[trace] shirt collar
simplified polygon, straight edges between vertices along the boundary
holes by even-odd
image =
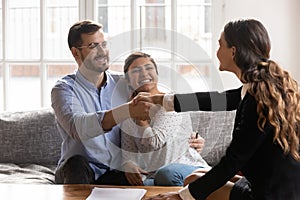
[[[249,83],[245,83],[245,85],[244,83],[241,91],[241,98],[242,100],[245,96],[249,87]]]
[[[84,86],[90,90],[100,91],[99,90],[98,88],[94,86],[94,84],[89,81],[83,76],[79,70],[77,70],[76,73],[76,78],[79,83],[84,85]],[[112,75],[109,71],[105,71],[104,73],[103,71],[105,78],[106,76],[106,80],[102,87],[101,88],[105,89],[107,86],[108,85],[112,85],[110,84],[114,82],[114,79]]]
[[[85,87],[90,90],[98,90],[94,85],[94,84],[89,81],[83,76],[79,70],[77,70],[76,73],[76,81],[81,84]]]

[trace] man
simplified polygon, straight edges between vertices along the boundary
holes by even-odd
[[[91,21],[85,20],[74,24],[69,31],[68,40],[68,44],[73,56],[78,64],[78,70],[74,73],[64,77],[56,83],[52,90],[51,94],[52,106],[58,121],[58,127],[63,140],[61,158],[58,165],[55,176],[56,183],[63,184],[81,183],[94,184],[104,184],[129,185],[123,173],[115,169],[119,168],[120,155],[120,146],[119,127],[114,125],[129,117],[142,119],[146,119],[151,105],[150,103],[143,103],[135,107],[131,102],[127,103],[128,96],[126,92],[126,88],[118,87],[126,85],[117,82],[122,82],[119,76],[112,74],[108,71],[109,53],[102,28],[102,25]]]
[[[52,105],[58,122],[58,128],[63,139],[61,157],[55,175],[55,182],[61,184],[74,184],[72,183],[92,184],[129,185],[124,173],[118,170],[121,163],[120,138],[120,130],[117,124],[122,121],[130,117],[138,119],[148,119],[150,108],[154,105],[146,102],[141,102],[135,106],[131,101],[127,103],[128,97],[127,85],[126,81],[119,76],[108,71],[109,53],[103,32],[102,25],[92,21],[84,20],[76,23],[70,28],[68,38],[68,44],[73,56],[78,64],[78,69],[75,73],[67,75],[57,82],[53,88],[51,94]],[[191,141],[190,145],[200,151],[203,146],[203,140],[195,140]]]

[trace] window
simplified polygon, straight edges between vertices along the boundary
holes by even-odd
[[[3,81],[4,83],[3,74],[3,70],[4,72],[3,67],[4,66],[0,65],[0,87],[1,85],[0,90],[0,97],[3,97],[1,98],[0,99],[0,109],[1,111],[5,109],[3,107],[4,103],[4,101],[3,103],[4,99],[4,95],[3,88],[4,90]]]
[[[6,88],[4,84],[5,83],[4,78],[5,68],[3,66],[3,62],[1,62],[0,65],[0,111],[4,110],[5,100],[4,89]],[[0,59],[3,60],[3,47],[3,20],[4,19],[0,18]],[[2,0],[0,0],[0,14],[2,15],[3,10],[2,7]]]
[[[75,0],[29,0],[25,1],[15,0],[0,0],[0,11],[2,18],[0,18],[0,110],[8,110],[12,111],[36,109],[50,106],[50,92],[53,85],[60,77],[75,70],[77,66],[68,48],[67,41],[68,28],[79,19],[94,19],[102,23],[109,37],[111,61],[111,70],[121,71],[126,56],[134,50],[141,50],[151,54],[158,64],[160,85],[167,90],[174,90],[180,92],[186,92],[198,90],[206,90],[210,82],[210,70],[212,66],[211,53],[212,49],[211,38],[211,16],[212,0],[123,0],[119,1],[111,0],[93,0],[89,1]]]
[[[79,19],[79,6],[78,1],[70,0],[58,1],[60,0],[29,0],[25,1],[15,0],[1,0],[1,6],[7,9],[1,9],[1,15],[4,16],[1,21],[1,46],[0,50],[1,64],[0,78],[1,84],[1,95],[0,106],[1,110],[27,110],[50,106],[50,90],[55,82],[63,73],[73,71],[76,67],[71,55],[67,46],[67,32],[72,23]]]
[[[113,64],[115,70],[122,71],[122,68],[117,67],[122,65],[127,55],[134,50],[140,50],[149,53],[157,62],[160,76],[159,79],[162,86],[174,91],[181,92],[189,92],[198,90],[207,90],[210,83],[209,75],[212,64],[211,54],[212,48],[211,35],[211,0],[150,0],[120,1],[123,3],[118,3],[112,0],[99,0],[97,6],[96,19],[104,25],[105,31],[110,35],[110,54],[114,62]]]

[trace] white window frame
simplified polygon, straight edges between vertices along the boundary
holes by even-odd
[[[9,66],[13,64],[22,64],[26,65],[29,64],[33,64],[39,66],[40,88],[40,107],[47,107],[48,100],[50,97],[49,91],[47,91],[47,65],[54,64],[65,64],[72,65],[75,63],[73,59],[65,60],[59,60],[57,61],[46,59],[44,55],[44,48],[45,40],[44,42],[45,24],[45,4],[44,0],[40,0],[40,29],[41,27],[40,37],[42,42],[40,42],[40,59],[36,60],[25,60],[19,61],[21,60],[7,59],[5,49],[7,46],[6,42],[7,40],[7,34],[9,34],[7,31],[7,2],[8,0],[2,0],[2,37],[3,35],[2,43],[3,41],[2,48],[2,60],[1,60],[3,79],[3,95],[2,99],[3,103],[2,107],[3,107],[2,111],[7,111],[9,102],[9,93],[13,91],[9,91],[9,81],[10,77]],[[79,0],[79,18],[85,15],[85,13],[90,13],[85,10],[86,6],[85,7],[86,2],[85,0]],[[1,106],[0,109],[1,111]]]
[[[36,60],[25,61],[7,60],[4,49],[7,47],[6,41],[7,31],[6,27],[7,27],[6,13],[7,11],[7,0],[2,0],[2,30],[3,42],[2,46],[3,58],[1,61],[3,78],[2,85],[3,83],[3,104],[2,106],[4,111],[7,110],[9,101],[9,84],[9,65],[14,63],[18,63],[27,64],[32,63],[40,66],[40,82],[41,86],[40,97],[40,103],[41,107],[45,107],[48,99],[50,95],[47,90],[46,85],[47,87],[47,65],[52,64],[69,64],[71,65],[75,63],[73,59],[67,60],[59,60],[55,61],[51,60],[46,60],[44,56],[43,48],[44,42],[44,25],[45,7],[44,0],[40,0],[41,9],[40,13],[41,21],[40,19],[41,33],[40,37],[42,41],[40,44],[41,52],[40,59]],[[214,55],[217,48],[217,42],[215,43],[213,42],[218,40],[220,31],[224,23],[223,18],[223,6],[225,5],[224,0],[212,0],[212,49],[212,57],[211,62],[215,67],[217,62]],[[87,19],[96,19],[96,6],[97,0],[78,0],[79,4],[79,8],[78,13],[80,20]],[[132,31],[133,30],[139,27],[136,21],[136,6],[134,6],[137,1],[135,0],[131,0],[131,10],[133,11],[130,18]],[[173,30],[177,30],[176,24],[176,8],[177,10],[176,0],[171,0],[174,2],[171,8],[172,18],[171,25]],[[219,79],[219,77],[214,77],[219,75],[215,73],[211,73],[211,80],[212,88],[217,88],[223,83],[219,82],[214,81]],[[171,59],[171,64],[173,67],[177,64],[173,56]],[[174,84],[178,83],[175,76],[172,82]],[[177,47],[173,44],[172,48],[173,50]],[[120,60],[121,65],[124,62]],[[157,62],[163,62],[162,60]],[[174,34],[174,38],[176,37]]]
[[[211,15],[212,22],[211,26],[212,30],[212,43],[211,52],[212,58],[208,60],[204,60],[198,61],[193,60],[193,64],[200,65],[208,63],[212,66],[216,66],[217,60],[214,52],[216,52],[219,33],[223,24],[220,20],[223,15],[223,9],[225,4],[224,1],[226,0],[212,0],[212,11]],[[174,30],[172,37],[171,37],[173,41],[177,40],[176,39],[177,23],[177,18],[174,16],[177,16],[177,0],[172,0],[171,7],[171,30]],[[222,83],[218,73],[215,69],[211,69],[212,73],[208,83],[209,88],[223,88]],[[136,20],[138,17],[136,13],[137,6],[134,6],[137,4],[137,0],[131,0],[131,9],[132,11],[130,16],[131,26],[131,30],[135,30],[140,28]],[[171,67],[175,69],[178,64],[185,64],[182,62],[176,61],[174,54],[171,54],[171,58],[166,60],[159,59],[155,58],[158,63],[168,63]],[[88,7],[94,8],[93,12],[91,12],[85,16],[89,18],[96,19],[97,15],[96,10],[97,6],[94,1],[90,1]],[[172,88],[177,88],[176,76],[171,77]],[[175,42],[172,42],[171,45],[171,52],[176,52],[177,47]],[[117,60],[115,64],[123,64],[124,60]],[[138,37],[133,32],[132,37],[132,41]],[[130,49],[134,49],[137,47],[132,43]],[[217,81],[211,81],[215,79]]]

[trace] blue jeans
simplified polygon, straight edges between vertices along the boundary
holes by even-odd
[[[162,167],[158,169],[154,175],[154,181],[150,179],[146,179],[144,182],[144,185],[152,185],[154,182],[154,185],[159,186],[183,186],[184,182],[184,179],[189,175],[195,170],[199,168],[203,168],[200,166],[196,166],[184,164],[177,163],[173,163]]]

